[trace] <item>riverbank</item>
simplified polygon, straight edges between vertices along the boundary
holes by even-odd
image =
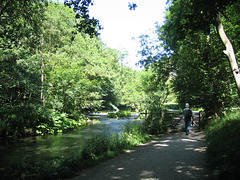
[[[205,157],[206,153],[206,146],[204,133],[197,130],[193,130],[189,136],[186,136],[184,132],[174,134],[166,135],[149,143],[144,144],[132,150],[120,155],[115,158],[99,164],[92,168],[84,171],[76,175],[76,177],[71,180],[80,180],[78,179],[90,180],[125,179],[123,180],[130,179],[128,180],[135,179],[199,179],[199,180],[208,178],[208,174],[207,174]]]
[[[133,116],[132,117],[119,119],[101,119],[100,123],[81,129],[61,134],[36,137],[25,138],[18,142],[11,144],[0,145],[0,156],[1,160],[0,165],[0,169],[1,179],[17,179],[21,177],[25,179],[60,179],[71,176],[75,172],[92,166],[104,160],[111,158],[127,149],[129,149],[146,142],[151,138],[143,131],[143,126],[139,125],[140,121]]]

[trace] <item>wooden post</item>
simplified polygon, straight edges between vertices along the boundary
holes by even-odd
[[[150,115],[151,123],[151,127],[150,125],[151,129],[150,127],[150,132],[152,132],[153,122],[153,113],[152,110]]]
[[[147,110],[145,110],[144,118],[145,122],[145,126],[148,131],[148,127],[147,116]]]
[[[164,122],[164,111],[161,111],[161,121]]]
[[[201,122],[202,124],[201,119],[201,112],[203,111],[199,111],[199,129],[202,128],[202,125]]]

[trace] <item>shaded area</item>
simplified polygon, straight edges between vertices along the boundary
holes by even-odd
[[[79,176],[74,178],[74,180],[81,179],[92,179],[90,180],[99,179],[145,179],[149,178],[162,179],[207,179],[207,173],[205,167],[205,149],[206,151],[205,141],[203,133],[195,130],[190,133],[192,134],[186,137],[184,133],[180,133],[172,135],[167,135],[159,139],[143,145],[139,147],[132,151],[129,151],[117,157],[116,158],[100,164],[93,168],[82,172]]]
[[[76,130],[55,135],[50,135],[31,137],[23,138],[12,141],[0,141],[0,172],[4,168],[8,167],[8,165],[12,163],[29,162],[33,159],[40,162],[41,158],[52,157],[65,157],[72,154],[70,152],[79,151],[84,145],[86,140],[91,139],[99,133],[106,132],[114,133],[115,132],[119,132],[123,131],[122,127],[129,121],[137,121],[138,115],[132,115],[131,117],[118,119],[107,118],[106,115],[99,115],[100,123],[87,126],[86,128]]]

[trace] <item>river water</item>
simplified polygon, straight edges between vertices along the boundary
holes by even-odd
[[[12,163],[26,159],[38,159],[43,157],[62,156],[71,151],[75,149],[80,149],[83,145],[86,140],[92,138],[97,134],[106,131],[110,131],[111,133],[124,131],[122,129],[123,125],[130,121],[138,121],[138,115],[133,115],[128,118],[114,119],[110,119],[103,115],[99,116],[99,114],[97,114],[99,117],[100,123],[94,124],[95,125],[90,125],[84,128],[68,132],[55,135],[48,135],[42,136],[30,137],[19,139],[15,141],[4,141],[0,143],[0,170],[5,167],[10,163]]]

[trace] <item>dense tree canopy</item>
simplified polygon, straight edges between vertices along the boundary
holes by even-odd
[[[93,5],[93,0],[64,0],[64,4],[73,9],[76,13],[76,18],[78,21],[76,25],[77,29],[79,32],[83,32],[89,34],[91,37],[99,35],[99,32],[98,32],[101,28],[100,24],[98,20],[94,18],[90,18],[89,13],[89,6],[92,5]]]
[[[173,90],[177,96],[179,103],[189,102],[197,107],[202,107],[206,113],[206,117],[216,114],[220,116],[222,111],[238,104],[237,91],[232,76],[236,74],[237,70],[232,74],[233,69],[229,68],[225,56],[222,52],[224,48],[221,41],[218,25],[223,25],[228,38],[232,42],[237,59],[240,55],[239,50],[239,0],[226,2],[218,0],[211,0],[207,10],[203,1],[193,0],[171,0],[166,15],[166,20],[163,26],[157,28],[159,41],[152,41],[148,35],[141,36],[142,58],[139,63],[146,68],[139,72],[118,63],[124,59],[124,54],[116,50],[108,48],[97,36],[101,28],[97,20],[89,18],[88,7],[92,4],[92,0],[67,1],[63,4],[39,0],[32,1],[0,1],[0,21],[2,25],[0,29],[0,77],[1,81],[0,88],[0,136],[23,136],[27,134],[38,134],[59,132],[63,130],[77,128],[85,123],[84,113],[100,110],[116,110],[127,107],[133,110],[160,110],[164,102],[174,99]],[[138,6],[134,3],[128,5],[133,10]],[[220,23],[216,21],[220,12],[222,16]]]
[[[70,1],[67,3],[77,3],[72,10],[73,4],[64,5],[58,3],[38,1],[15,1],[11,4],[11,8],[7,6],[9,1],[1,1],[1,22],[5,26],[1,27],[0,50],[1,54],[0,58],[1,62],[0,109],[0,132],[1,136],[23,136],[29,133],[51,133],[67,129],[75,128],[84,123],[83,113],[94,111],[101,109],[112,109],[117,107],[131,107],[138,110],[143,100],[140,98],[142,91],[137,92],[137,85],[140,80],[140,73],[119,64],[120,59],[124,57],[119,51],[108,48],[96,35],[96,27],[91,26],[94,30],[94,35],[89,31],[88,26],[83,23],[88,17],[88,7],[91,1],[81,1],[81,6],[76,2]],[[86,28],[85,30],[79,30],[79,24]],[[10,31],[15,31],[10,37]],[[79,14],[81,19],[76,20]],[[18,15],[19,19],[13,18]],[[19,8],[14,10],[14,6]]]
[[[239,43],[236,37],[238,33],[238,23],[235,19],[239,19],[237,13],[239,9],[239,1],[219,1],[215,0],[211,1],[185,0],[172,0],[170,3],[166,13],[166,20],[162,26],[158,27],[159,41],[158,45],[153,46],[142,36],[143,48],[141,54],[145,57],[139,62],[148,67],[150,64],[159,79],[163,80],[167,77],[172,80],[174,89],[177,94],[179,102],[183,104],[186,102],[198,107],[202,107],[206,113],[206,117],[216,114],[221,115],[222,111],[239,103],[239,98],[237,98],[237,88],[234,88],[234,83],[232,75],[233,68],[229,68],[229,64],[226,60],[226,58],[222,52],[223,48],[219,34],[216,20],[219,14],[225,14],[222,17],[222,23],[229,38],[235,47],[236,56],[239,57]],[[163,47],[164,51],[160,48],[157,46]]]
[[[170,5],[167,17],[167,20],[164,26],[165,30],[163,33],[164,39],[164,43],[166,43],[166,48],[169,48],[174,51],[178,49],[182,45],[181,41],[186,38],[184,37],[190,34],[195,35],[193,34],[199,33],[210,34],[213,29],[213,26],[215,26],[219,36],[224,45],[226,50],[222,51],[227,55],[230,65],[231,69],[233,73],[236,85],[239,93],[240,91],[240,75],[238,65],[235,56],[234,50],[232,45],[225,33],[221,19],[221,14],[225,14],[226,9],[233,4],[235,7],[240,2],[236,0],[227,1],[217,0],[204,1],[194,0],[187,0],[181,1],[177,0],[173,0],[171,5]]]

